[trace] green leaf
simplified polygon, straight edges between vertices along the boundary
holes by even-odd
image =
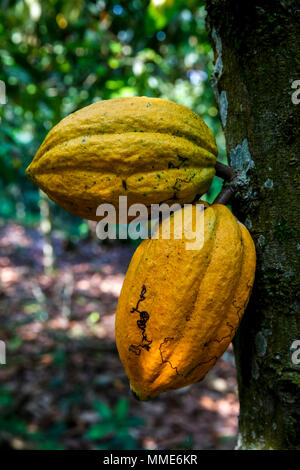
[[[105,403],[101,402],[94,402],[93,405],[93,407],[101,417],[104,420],[110,420],[112,417],[112,412],[110,408]]]
[[[128,402],[125,398],[121,398],[117,403],[115,406],[114,412],[115,416],[118,421],[124,421],[128,414]]]
[[[152,34],[156,31],[160,30],[166,27],[170,21],[178,11],[180,7],[183,2],[182,0],[164,0],[160,5],[156,5],[155,2],[151,1],[147,9],[146,22],[146,30],[148,34]]]
[[[8,343],[8,349],[11,351],[18,349],[22,344],[22,338],[17,336],[14,336]]]
[[[109,47],[112,53],[117,54],[121,53],[122,49],[122,45],[118,42],[114,41],[111,41],[109,45]]]
[[[93,440],[97,440],[105,437],[115,432],[114,422],[103,422],[105,423],[101,423],[93,425],[84,435],[86,439]]]
[[[9,75],[11,76],[15,76],[18,80],[19,83],[31,84],[32,78],[28,72],[24,69],[16,66],[11,66],[9,69]]]
[[[0,406],[6,407],[12,404],[13,403],[13,399],[10,391],[3,387],[3,388],[0,389]]]
[[[55,441],[49,440],[43,440],[43,441],[38,443],[38,446],[39,450],[64,450],[64,447],[60,444]]]

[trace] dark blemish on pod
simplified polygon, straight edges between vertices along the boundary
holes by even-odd
[[[146,324],[150,317],[149,313],[147,311],[143,311],[139,310],[139,306],[141,302],[142,302],[146,299],[145,294],[147,290],[145,285],[143,285],[138,302],[137,301],[136,307],[133,307],[130,312],[131,313],[137,312],[140,316],[139,320],[136,322],[138,327],[142,332],[142,340],[140,344],[136,345],[130,344],[129,351],[139,356],[141,354],[142,348],[149,352],[152,341],[147,338],[146,331]]]
[[[173,366],[171,362],[168,360],[163,358],[163,353],[161,349],[163,345],[175,339],[172,337],[166,337],[162,343],[160,344],[159,349],[160,354],[161,358],[162,364],[169,364],[174,371],[175,369],[176,375],[182,375],[180,374],[179,373],[177,367]]]
[[[127,185],[125,180],[122,180],[122,185],[125,191],[127,190]]]
[[[188,159],[189,158],[183,157],[182,156],[178,154],[177,157],[183,165]]]

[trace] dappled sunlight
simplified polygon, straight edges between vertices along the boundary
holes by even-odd
[[[56,317],[48,321],[48,327],[54,330],[67,331],[69,328],[70,321],[66,318],[59,316]]]
[[[123,275],[111,276],[111,275],[106,277],[106,279],[101,282],[101,286],[100,287],[102,292],[107,293],[109,293],[117,297],[119,296],[122,286],[124,278],[124,276]]]
[[[81,279],[76,282],[76,289],[81,292],[89,295],[95,297],[101,295],[101,293],[110,294],[118,298],[124,278],[124,275],[110,275],[103,277],[101,274],[95,273],[91,275],[90,274],[85,278]]]
[[[3,267],[8,266],[10,265],[10,261],[8,257],[2,256],[4,257],[0,257],[0,266]]]
[[[39,322],[31,322],[30,324],[21,326],[22,327],[17,328],[17,334],[25,341],[32,341],[36,339],[44,328],[43,324]]]
[[[115,340],[115,315],[114,313],[112,314],[108,314],[104,316],[100,319],[100,324],[105,332],[106,337],[112,340]]]
[[[16,247],[26,247],[30,245],[31,241],[29,237],[27,236],[25,228],[20,225],[10,224],[3,228],[2,227],[2,231],[0,241],[0,247],[7,247],[11,248]]]
[[[19,281],[22,273],[20,269],[11,267],[0,268],[0,280],[2,285],[5,289],[9,287],[11,285]]]
[[[231,394],[227,394],[226,396],[226,400],[223,399],[215,401],[211,397],[207,396],[203,396],[199,401],[201,406],[206,409],[212,411],[217,411],[220,415],[225,417],[229,417],[233,415],[236,416],[238,409],[235,399],[235,397]]]
[[[139,403],[131,398],[126,375],[116,352],[115,339],[115,311],[127,264],[134,249],[127,246],[97,247],[97,241],[89,241],[68,262],[68,253],[59,252],[64,261],[64,267],[50,275],[42,272],[39,265],[26,265],[16,246],[12,249],[12,258],[19,266],[10,265],[10,258],[6,259],[4,246],[0,243],[0,259],[4,260],[0,269],[1,282],[5,295],[0,302],[2,330],[8,344],[8,365],[0,370],[0,381],[27,393],[26,409],[33,420],[32,425],[38,426],[42,419],[51,422],[67,419],[71,412],[82,430],[96,419],[89,403],[99,395],[115,397],[120,395],[128,398],[132,410],[145,420],[147,425],[134,431],[145,449],[172,448],[184,445],[210,449],[213,441],[214,448],[232,447],[237,429],[238,402],[236,394],[236,382],[232,348],[226,352],[226,360],[220,360],[201,383],[161,395],[151,402]],[[97,264],[84,262],[84,257],[88,256],[90,244],[93,253],[100,248],[101,255],[97,259]],[[34,246],[36,234],[25,231],[25,238],[29,240],[28,249]],[[64,408],[64,400],[81,400],[74,408]],[[25,372],[25,376],[17,376],[21,366]],[[45,403],[51,404],[51,413]]]
[[[217,400],[209,396],[202,396],[199,402],[202,408],[209,411],[216,413],[221,417],[218,421],[214,423],[214,427],[215,431],[218,435],[225,436],[230,436],[234,435],[238,422],[239,404],[236,395],[230,393],[225,395],[225,397]]]
[[[37,237],[40,237],[36,231],[12,224],[0,229],[0,278],[1,286],[6,298],[10,305],[10,309],[1,309],[2,321],[3,325],[8,322],[14,328],[9,332],[15,352],[24,344],[32,345],[35,341],[41,349],[52,344],[58,333],[71,340],[93,338],[101,340],[114,341],[114,326],[115,312],[118,298],[122,285],[126,268],[123,264],[130,256],[131,248],[121,246],[119,250],[126,253],[125,258],[121,254],[116,256],[118,248],[114,248],[114,254],[110,257],[111,248],[101,248],[97,241],[93,242],[82,249],[84,255],[77,252],[77,263],[73,261],[67,264],[65,255],[64,267],[59,270],[54,270],[52,274],[45,274],[40,269],[40,264],[33,266],[26,262],[18,244],[22,239],[29,251],[35,250]],[[88,255],[88,246],[93,254],[97,251],[104,256],[97,256],[97,266],[90,263],[83,262],[82,257]],[[61,253],[62,245],[58,243],[55,248]],[[4,256],[9,246],[10,257]],[[14,242],[8,245],[10,239]],[[41,251],[38,256],[42,255]]]

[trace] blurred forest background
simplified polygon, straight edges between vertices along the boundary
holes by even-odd
[[[96,238],[94,225],[69,214],[48,200],[25,176],[25,170],[49,130],[66,115],[97,100],[142,95],[165,98],[187,106],[201,115],[216,136],[221,161],[226,162],[224,139],[210,84],[213,68],[213,54],[205,28],[205,4],[198,0],[150,0],[116,1],[2,0],[0,14],[0,79],[6,86],[6,100],[2,99],[0,106],[0,149],[1,167],[0,190],[0,339],[6,342],[7,365],[0,365],[0,448],[29,449],[232,449],[236,439],[238,407],[234,361],[230,348],[202,383],[179,391],[166,394],[149,403],[136,403],[130,394],[126,376],[118,357],[114,341],[114,313],[126,269],[138,241],[101,242]],[[220,189],[221,181],[217,177],[205,199],[212,201]]]

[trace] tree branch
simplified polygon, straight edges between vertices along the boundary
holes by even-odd
[[[229,186],[223,187],[219,194],[218,195],[213,202],[213,204],[221,204],[225,205],[229,204],[236,191],[236,188],[230,185]]]
[[[229,166],[225,165],[220,162],[216,162],[216,176],[221,177],[224,181],[223,186],[220,192],[213,202],[213,204],[222,204],[226,205],[230,202],[236,191],[236,184],[239,177],[239,172],[236,171]]]
[[[220,177],[226,181],[231,181],[236,175],[236,171],[231,168],[230,166],[222,164],[221,162],[217,162],[216,165],[216,176]]]

